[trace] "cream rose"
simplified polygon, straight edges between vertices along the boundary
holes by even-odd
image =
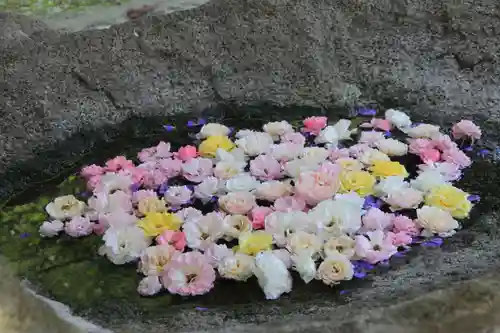
[[[370,165],[374,164],[375,161],[390,161],[390,157],[386,154],[377,149],[369,148],[360,153],[358,160],[362,163],[366,165]]]
[[[252,208],[256,206],[256,198],[252,193],[248,192],[232,192],[220,197],[218,203],[221,208],[228,213],[233,214],[247,214]]]
[[[408,145],[400,141],[393,139],[388,138],[390,139],[387,139],[381,140],[376,143],[376,147],[383,153],[384,153],[389,156],[403,156],[407,154],[408,152]]]
[[[420,124],[420,125],[413,127],[405,129],[405,133],[409,136],[413,138],[432,138],[439,134],[440,128],[439,126],[428,124]]]
[[[224,236],[227,241],[231,241],[231,240],[239,237],[241,233],[245,232],[249,232],[252,230],[252,226],[251,222],[248,217],[244,215],[237,214],[235,215],[227,215],[224,219]]]
[[[272,137],[274,141],[279,141],[280,137],[286,134],[294,132],[292,125],[290,124],[286,121],[282,121],[278,122],[270,122],[266,124],[263,126],[263,130]]]
[[[333,254],[325,259],[318,268],[316,274],[316,278],[321,281],[327,285],[332,286],[337,284],[344,280],[352,280],[354,273],[354,269],[352,264],[346,256],[338,254]]]
[[[430,206],[424,206],[417,210],[417,216],[416,223],[423,228],[425,233],[429,235],[432,234],[437,234],[442,237],[445,237],[453,235],[459,227],[459,223],[454,219],[450,213],[439,208]]]
[[[345,235],[336,236],[332,237],[325,242],[323,246],[323,257],[332,257],[336,255],[343,255],[350,259],[354,256],[355,252],[355,241],[351,236]]]
[[[284,171],[287,176],[294,178],[298,178],[301,173],[304,172],[311,171],[315,171],[319,168],[319,164],[310,161],[306,159],[295,159],[290,161],[289,161],[284,164]]]
[[[284,181],[286,182],[280,181],[269,181],[261,184],[256,187],[255,195],[257,199],[266,200],[272,202],[281,197],[290,196],[293,192],[293,188],[289,181]]]
[[[237,253],[233,255],[226,256],[222,259],[217,267],[217,270],[222,278],[235,280],[240,281],[245,281],[249,278],[253,276],[254,262],[254,257],[245,254]]]
[[[82,215],[86,205],[84,202],[78,200],[75,196],[71,195],[67,195],[65,196],[57,197],[54,201],[48,204],[45,209],[48,214],[54,219],[63,220]]]
[[[314,164],[319,164],[325,161],[326,161],[329,156],[330,152],[326,149],[321,147],[305,147],[302,151],[301,158],[308,161],[309,163]]]
[[[322,241],[317,235],[303,231],[298,231],[291,234],[287,237],[287,243],[286,248],[291,252],[295,254],[303,251],[307,252],[309,256],[313,258],[317,258],[321,250],[322,245]]]
[[[206,123],[201,129],[197,136],[198,138],[203,139],[204,139],[210,136],[228,136],[230,133],[230,129],[226,126],[221,124],[215,123]]]
[[[400,129],[402,128],[406,128],[411,126],[412,122],[409,116],[403,112],[393,109],[388,109],[385,113],[385,119],[395,126]]]
[[[159,276],[163,274],[165,266],[179,253],[174,247],[168,244],[160,245],[148,247],[140,257],[140,261],[138,266],[138,270],[143,274],[147,276]]]
[[[274,141],[272,137],[269,134],[261,132],[253,132],[235,141],[235,144],[244,151],[247,155],[251,156],[255,156],[267,153],[269,152]]]

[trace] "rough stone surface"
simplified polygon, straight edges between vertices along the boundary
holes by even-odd
[[[316,0],[226,0],[212,2],[193,10],[153,17],[99,31],[88,31],[69,34],[53,31],[22,16],[0,13],[0,175],[34,157],[44,157],[43,149],[85,129],[117,124],[132,116],[163,115],[190,110],[200,110],[221,100],[242,104],[269,101],[282,105],[309,105],[336,106],[375,101],[384,106],[403,105],[416,116],[444,124],[466,115],[479,122],[493,144],[497,140],[500,117],[499,61],[500,51],[500,13],[495,0],[474,1]],[[343,297],[345,302],[312,299],[295,302],[286,298],[277,303],[241,304],[202,312],[182,307],[166,322],[142,322],[135,317],[130,323],[125,316],[104,314],[102,322],[117,332],[218,331],[227,326],[227,332],[365,332],[368,325],[373,332],[406,332],[496,332],[497,319],[490,315],[499,309],[497,275],[459,285],[461,281],[479,278],[500,268],[498,202],[489,201],[490,208],[479,217],[473,228],[460,233],[448,248],[428,252],[414,259],[409,267],[397,269],[367,281],[368,287],[353,290]],[[0,178],[0,198],[7,196],[23,180],[6,176]],[[66,153],[74,159],[93,143],[93,138],[81,136],[78,144]],[[65,163],[45,159],[36,167],[55,171]],[[432,290],[448,287],[454,281],[457,287],[402,304]],[[476,174],[477,182],[489,183],[491,175]],[[101,130],[103,139],[113,135]],[[380,308],[398,303],[387,309]]]

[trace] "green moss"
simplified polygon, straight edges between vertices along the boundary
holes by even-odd
[[[15,0],[7,0],[0,3],[0,11],[12,11],[27,14],[39,14],[37,15],[74,11],[80,11],[86,8],[99,5],[102,6],[111,6],[118,5],[127,1],[111,0],[21,0],[23,1]]]

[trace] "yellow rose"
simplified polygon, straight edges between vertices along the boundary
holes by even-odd
[[[159,212],[166,212],[167,210],[166,203],[164,199],[164,198],[159,199],[159,198],[155,196],[153,197],[147,197],[139,201],[137,208],[138,212],[143,215],[146,215],[150,213]]]
[[[408,177],[408,173],[404,166],[398,162],[390,161],[384,161],[378,160],[380,161],[373,161],[373,165],[369,169],[375,177],[379,177],[383,178],[393,176],[401,176],[405,178]]]
[[[179,230],[182,224],[182,220],[174,214],[170,213],[164,213],[155,212],[151,213],[148,213],[144,218],[139,221],[138,226],[143,229],[146,236],[155,237],[167,230],[175,231]]]
[[[234,143],[226,136],[221,136],[218,135],[214,136],[210,136],[206,139],[199,145],[198,150],[201,156],[206,157],[215,157],[217,149],[222,149],[226,151],[229,151],[234,148]]]
[[[271,234],[263,231],[256,231],[254,232],[246,232],[241,234],[238,240],[239,242],[238,248],[238,252],[253,256],[262,251],[271,250],[273,238]]]
[[[472,207],[471,203],[468,199],[468,194],[465,192],[451,185],[448,184],[434,187],[426,196],[425,199],[425,205],[436,207],[448,212],[455,218],[467,218]]]
[[[340,174],[340,184],[341,182],[340,191],[341,193],[345,193],[353,191],[363,197],[374,193],[374,186],[376,182],[375,177],[368,172],[364,171],[345,171]]]

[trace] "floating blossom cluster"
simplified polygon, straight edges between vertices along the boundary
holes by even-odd
[[[138,292],[146,297],[164,291],[185,296],[205,294],[212,289],[217,278],[244,281],[255,276],[267,299],[276,299],[292,290],[291,270],[307,283],[317,279],[330,286],[362,276],[360,267],[382,263],[428,237],[437,245],[442,238],[452,236],[460,226],[459,220],[467,218],[476,198],[452,185],[473,162],[453,139],[473,141],[480,138],[482,130],[470,121],[463,120],[453,126],[450,137],[431,124],[414,124],[405,113],[392,109],[385,111],[385,118],[375,118],[375,110],[363,110],[362,117],[373,117],[356,128],[351,128],[351,121],[344,118],[331,125],[326,117],[308,117],[298,131],[286,121],[266,123],[260,131],[242,129],[231,135],[232,129],[217,123],[197,123],[189,127],[202,126],[196,137],[196,145],[186,145],[173,152],[168,142],[160,142],[157,146],[144,149],[137,155],[138,163],[119,155],[102,165],[85,166],[80,172],[92,194],[85,203],[72,195],[59,197],[45,207],[51,218],[40,226],[41,237],[54,237],[63,232],[72,237],[101,236],[103,243],[98,252],[117,265],[138,262],[138,271],[145,276],[138,284]],[[400,141],[392,137],[406,137]]]

